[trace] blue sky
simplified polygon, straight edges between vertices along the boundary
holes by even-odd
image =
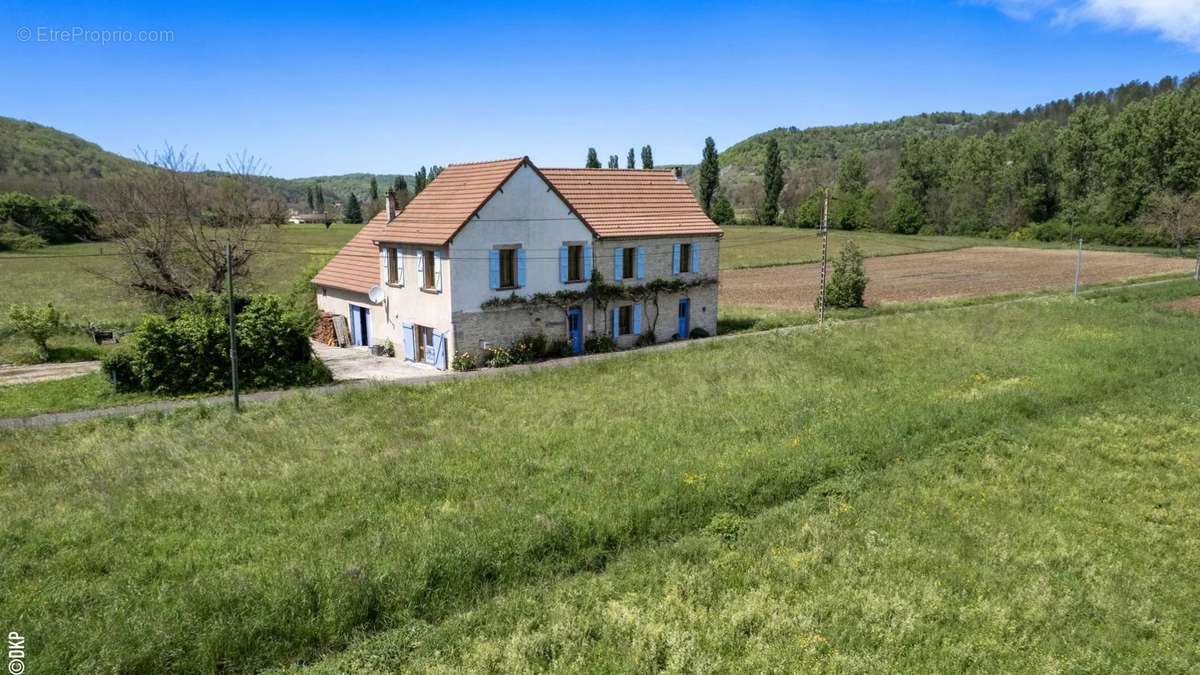
[[[410,173],[416,166],[524,155],[545,166],[581,166],[587,147],[595,146],[602,158],[651,143],[658,163],[697,161],[704,137],[712,134],[721,148],[767,128],[876,121],[933,110],[1007,110],[1127,81],[1200,71],[1200,0],[1003,0],[824,3],[593,2],[589,3],[362,3],[256,2],[0,2],[0,113],[68,130],[122,155],[166,142],[189,146],[210,166],[243,148],[263,158],[275,175],[290,177],[358,171]],[[50,42],[47,30],[77,28],[92,31],[126,29],[136,34],[132,42],[100,43],[97,35]],[[138,31],[174,31],[171,42],[137,42]]]

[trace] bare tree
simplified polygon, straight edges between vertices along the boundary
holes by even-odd
[[[1141,227],[1151,232],[1160,234],[1171,240],[1179,255],[1183,254],[1184,246],[1200,237],[1200,194],[1185,194],[1163,191],[1151,194],[1146,210],[1140,219]]]
[[[177,149],[169,145],[152,153],[137,149],[142,159],[155,169],[113,183],[103,197],[101,210],[106,234],[122,250],[123,272],[111,280],[151,299],[160,305],[223,290],[226,274],[226,244],[233,245],[232,268],[234,278],[246,278],[249,263],[268,242],[271,230],[260,226],[270,218],[271,197],[253,180],[266,169],[258,158],[244,152],[229,156],[219,167],[220,173],[205,172],[196,155],[189,155],[186,148]]]

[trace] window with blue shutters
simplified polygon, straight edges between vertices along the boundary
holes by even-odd
[[[441,261],[440,250],[433,250],[433,262],[434,272],[433,287],[435,290],[440,292],[442,288]]]
[[[560,247],[559,260],[559,275],[561,283],[576,283],[586,281],[589,273],[586,268],[590,265],[589,247],[582,244],[565,244]]]
[[[497,248],[491,252],[495,254],[497,261],[496,283],[492,288],[504,290],[517,288],[524,285],[525,266],[524,250],[510,246]]]

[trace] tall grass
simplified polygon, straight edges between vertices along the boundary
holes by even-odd
[[[601,573],[529,584],[433,626],[416,622],[362,641],[302,672],[652,672],[1189,672],[1200,659],[1200,615],[1195,610],[1200,590],[1200,517],[1200,410],[1194,404],[1194,378],[1168,376],[1123,392],[1092,410],[1069,409],[1048,419],[1013,424],[944,445],[919,460],[898,462],[877,471],[853,472],[819,483],[802,498],[749,519],[721,513],[708,527],[669,545],[648,546],[624,555]],[[973,391],[989,392],[1018,385],[983,379]]]
[[[1153,388],[1159,380],[1200,375],[1200,358],[1194,348],[1195,317],[1155,311],[1129,290],[1128,302],[1055,299],[939,315],[904,316],[807,335],[753,338],[536,373],[411,389],[382,387],[253,407],[239,418],[212,407],[132,422],[111,421],[0,435],[0,491],[7,517],[0,525],[2,552],[0,621],[25,632],[31,639],[30,672],[66,670],[144,672],[246,671],[308,660],[371,632],[442,621],[508,590],[582,571],[599,571],[628,551],[703,529],[721,511],[747,518],[805,495],[825,481],[927,457],[952,443],[1010,426],[1090,409],[1132,388]]]

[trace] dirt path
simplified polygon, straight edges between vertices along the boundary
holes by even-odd
[[[80,375],[89,374],[100,370],[100,361],[86,361],[82,362],[37,364],[33,365],[0,366],[0,386],[64,379]]]
[[[867,304],[919,302],[934,299],[973,297],[1051,289],[1071,289],[1074,279],[1076,252],[1072,250],[993,247],[978,247],[958,250],[885,257],[867,258],[866,265],[869,281],[866,297]],[[819,287],[819,264],[807,264],[770,268],[722,271],[720,297],[721,304],[766,306],[792,310],[812,310]],[[1106,283],[1162,274],[1194,271],[1194,260],[1137,253],[1083,251],[1081,284]]]

